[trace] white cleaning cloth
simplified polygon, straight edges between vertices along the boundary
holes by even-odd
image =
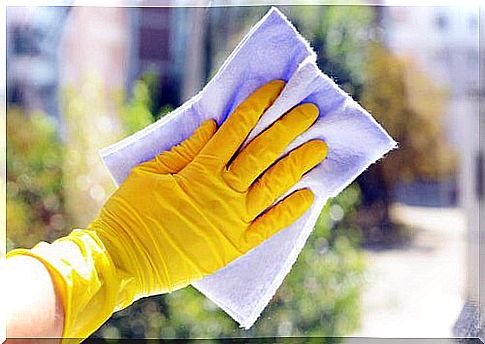
[[[255,136],[295,105],[304,102],[311,102],[319,107],[320,115],[315,125],[293,142],[287,152],[307,141],[316,138],[324,140],[329,146],[328,156],[323,163],[309,173],[289,192],[305,187],[310,187],[316,197],[312,208],[295,223],[219,271],[193,284],[196,288],[218,305],[244,328],[251,327],[264,309],[291,268],[313,228],[322,208],[329,198],[337,195],[365,169],[397,145],[371,116],[316,67],[314,51],[278,9],[272,8],[250,31],[239,44],[214,77],[199,94],[157,122],[111,146],[100,151],[102,159],[118,185],[126,178],[132,167],[183,141],[206,119],[215,118],[220,125],[240,102],[260,86],[273,79],[286,79],[287,84],[279,97],[263,116],[248,140]]]

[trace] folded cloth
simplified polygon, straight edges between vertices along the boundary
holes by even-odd
[[[327,200],[340,192],[372,163],[397,145],[393,140],[370,115],[330,79],[317,68],[315,55],[310,46],[278,9],[272,8],[249,32],[230,55],[218,72],[202,91],[184,104],[157,122],[111,146],[101,150],[100,154],[116,183],[122,183],[132,167],[149,159],[187,138],[205,119],[214,118],[220,125],[242,100],[260,86],[273,79],[283,79],[288,83],[279,97],[267,111],[251,134],[246,143],[294,106],[303,102],[310,102],[319,106],[320,116],[314,126],[295,140],[285,153],[307,141],[316,138],[324,140],[329,146],[328,155],[324,162],[307,174],[289,193],[308,186],[315,194],[313,207],[295,223],[219,271],[193,284],[200,291],[219,306],[246,329],[252,326],[268,303],[290,270],[313,228],[318,217]]]

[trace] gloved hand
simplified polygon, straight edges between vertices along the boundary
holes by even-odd
[[[318,108],[310,103],[297,106],[259,135],[242,150],[238,150],[262,115],[278,96],[284,86],[283,81],[273,81],[263,86],[246,99],[217,131],[214,120],[205,121],[190,138],[153,159],[134,168],[128,178],[109,199],[87,230],[74,230],[70,235],[51,244],[42,243],[30,250],[14,250],[9,255],[26,254],[40,259],[48,268],[62,296],[65,312],[64,336],[84,338],[98,328],[116,310],[124,308],[140,297],[173,291],[211,274],[247,252],[300,217],[313,203],[313,193],[307,189],[296,191],[275,205],[270,206],[307,172],[323,160],[328,149],[324,142],[316,140],[305,143],[277,162],[279,157],[291,141],[310,127],[318,116]]]

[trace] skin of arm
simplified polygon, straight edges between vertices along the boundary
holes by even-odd
[[[7,260],[2,259],[0,263],[0,281],[7,281],[3,286],[6,305],[6,327],[7,339],[5,343],[20,343],[22,339],[14,339],[19,338],[33,337],[37,338],[56,337],[49,341],[42,339],[42,343],[57,343],[62,334],[64,319],[62,302],[57,294],[49,273],[42,263],[35,259],[27,256],[17,256]]]

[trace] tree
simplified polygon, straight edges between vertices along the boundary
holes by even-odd
[[[302,35],[309,40],[317,55],[317,63],[320,69],[329,76],[341,87],[352,95],[354,99],[359,100],[365,75],[364,69],[368,54],[368,46],[375,36],[375,9],[369,6],[295,6],[287,8],[289,16]]]
[[[393,186],[399,182],[423,179],[438,180],[452,177],[455,171],[456,157],[446,139],[442,125],[446,109],[446,90],[435,85],[426,74],[417,67],[416,63],[396,56],[381,45],[374,43],[369,48],[370,55],[366,65],[366,73],[361,102],[373,115],[399,144],[399,148],[391,153],[383,160],[369,169],[364,179],[360,179],[364,197],[364,204],[371,215],[367,216],[366,227],[382,228],[385,232],[393,229],[389,214],[389,209],[392,199]]]

